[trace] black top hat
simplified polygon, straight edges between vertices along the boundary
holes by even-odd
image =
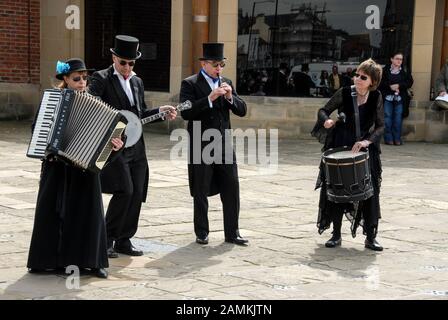
[[[90,72],[96,70],[94,69],[87,69],[85,64],[83,60],[79,58],[71,58],[64,62],[58,61],[57,64],[56,69],[57,75],[56,73],[56,78],[60,80],[63,80],[63,76],[68,75],[73,72],[79,72],[86,71]]]
[[[141,57],[142,53],[138,51],[139,45],[139,40],[135,37],[124,35],[117,35],[115,38],[115,48],[110,48],[110,51],[115,55],[121,58],[129,60],[135,60]]]
[[[224,44],[222,43],[203,43],[203,57],[198,59],[201,60],[208,60],[221,61],[226,59],[223,54],[224,48]]]

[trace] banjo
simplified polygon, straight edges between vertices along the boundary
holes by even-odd
[[[128,122],[126,126],[125,133],[127,137],[125,148],[131,147],[131,146],[135,145],[142,135],[142,125],[143,125],[164,117],[170,112],[168,111],[163,111],[148,117],[141,119],[136,115],[132,112],[127,110],[120,110],[120,113],[126,118]],[[190,101],[188,100],[176,106],[176,111],[182,111],[186,110],[191,109],[192,105]]]

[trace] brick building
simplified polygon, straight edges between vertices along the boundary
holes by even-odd
[[[40,0],[0,0],[0,117],[5,116],[26,117],[30,115],[38,97],[38,92],[40,85]]]

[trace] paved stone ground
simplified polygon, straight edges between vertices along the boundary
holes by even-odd
[[[273,174],[258,166],[240,165],[241,203],[240,225],[242,235],[251,239],[248,248],[223,243],[223,225],[219,197],[211,197],[209,214],[211,226],[210,243],[207,247],[195,244],[192,221],[192,202],[189,195],[186,165],[183,161],[170,162],[169,157],[170,147],[175,143],[169,141],[168,136],[145,133],[151,167],[149,202],[144,204],[135,244],[146,252],[144,256],[132,258],[125,256],[110,260],[109,279],[104,280],[82,275],[79,289],[67,289],[65,275],[30,275],[25,268],[32,229],[40,166],[39,161],[25,157],[30,134],[28,122],[0,122],[0,299],[275,299],[448,299],[448,200],[446,194],[448,187],[448,145],[420,143],[408,143],[400,147],[383,146],[382,218],[378,239],[386,249],[379,254],[363,248],[364,237],[360,234],[354,240],[349,233],[349,222],[344,222],[342,248],[327,249],[322,245],[330,236],[330,231],[319,237],[315,226],[318,196],[318,192],[313,190],[320,153],[320,145],[310,140],[280,142],[278,171]],[[109,198],[104,196],[106,206]]]

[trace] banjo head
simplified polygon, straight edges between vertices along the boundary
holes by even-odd
[[[135,145],[140,138],[142,134],[142,126],[141,121],[135,114],[130,111],[125,110],[121,110],[120,113],[122,113],[124,117],[125,116],[128,121],[127,126],[126,124],[125,134],[127,137],[126,141],[125,148]]]

